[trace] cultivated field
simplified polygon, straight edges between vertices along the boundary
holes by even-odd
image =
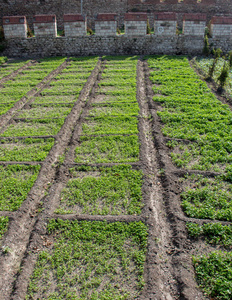
[[[0,58],[0,158],[0,285],[2,289],[0,299],[68,299],[72,300],[175,299],[232,299],[232,153],[232,117],[231,106],[227,100],[213,92],[191,66],[186,57],[157,56],[149,57],[124,56],[114,57],[100,57],[67,58],[61,57],[36,60],[17,61]]]

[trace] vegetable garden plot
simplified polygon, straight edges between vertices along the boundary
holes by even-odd
[[[34,166],[13,165],[9,165],[5,167],[0,165],[0,211],[14,211],[18,209],[26,198],[28,193],[32,187],[38,175],[40,169],[40,165]]]
[[[20,100],[24,96],[32,89],[43,79],[51,72],[57,68],[61,64],[65,61],[65,58],[52,58],[50,59],[44,59],[38,64],[34,66],[30,67],[23,71],[14,78],[10,80],[3,84],[3,88],[1,90],[0,99],[0,103],[5,103],[10,102],[14,103]]]
[[[181,195],[182,202],[182,206],[185,213],[190,217],[198,218],[203,219],[214,219],[228,221],[232,221],[232,185],[228,182],[223,181],[223,178],[219,176],[213,179],[204,177],[199,175],[191,175],[193,176],[188,176],[184,179],[180,179],[184,181],[183,182],[184,191]]]
[[[67,104],[76,102],[76,95],[67,95],[69,96],[64,95],[60,96],[62,95],[49,96],[45,95],[47,96],[36,97],[31,106],[34,107],[37,105],[35,104],[48,104],[67,103]]]
[[[205,83],[201,81],[190,67],[186,58],[166,57],[153,58],[148,60],[149,66],[155,69],[150,78],[154,84],[153,89],[156,94],[154,100],[161,105],[158,114],[163,124],[163,134],[174,139],[168,141],[167,146],[172,149],[171,156],[177,167],[184,167],[188,169],[205,170],[213,170],[222,174],[212,179],[201,176],[189,176],[181,180],[184,190],[181,196],[183,209],[187,216],[194,218],[223,220],[232,221],[231,170],[231,139],[232,125],[231,121],[232,113],[228,106],[221,103],[211,92]],[[193,259],[198,283],[209,297],[216,299],[231,299],[231,258],[227,259],[232,253],[210,252],[200,256],[198,255]],[[189,234],[214,245],[219,244],[231,250],[231,225],[224,226],[219,222],[200,226],[190,222],[187,226]],[[177,142],[175,138],[188,140],[189,142]],[[176,75],[178,64],[178,77]]]
[[[19,112],[16,116],[16,118],[38,118],[38,116],[41,118],[61,118],[65,117],[70,113],[72,108],[70,107],[61,106],[55,105],[57,106],[52,105],[54,106],[48,106],[44,107],[42,106],[36,107],[29,109],[25,109]]]
[[[7,137],[36,136],[46,136],[55,135],[60,131],[61,127],[64,123],[65,118],[60,118],[56,119],[42,119],[26,120],[22,122],[15,122],[15,123],[8,126],[4,133],[0,134],[0,136]]]
[[[78,221],[63,221],[58,219],[50,221],[47,227],[48,234],[47,239],[51,241],[51,248],[40,252],[30,283],[26,299],[38,298],[49,299],[112,299],[135,299],[139,294],[144,284],[143,278],[144,266],[147,242],[147,227],[141,222],[133,222],[128,224],[116,222],[115,223]]]
[[[128,103],[130,104],[124,103],[123,105],[119,103],[114,103],[108,104],[110,103],[102,105],[98,104],[96,104],[92,105],[92,109],[89,111],[89,115],[87,116],[94,117],[100,117],[121,116],[137,116],[139,112],[139,107],[137,103]]]
[[[54,144],[54,138],[42,139],[26,138],[28,139],[16,140],[18,139],[6,140],[1,140],[0,143],[0,161],[11,161],[16,162],[31,161],[43,161],[46,157]]]
[[[71,177],[62,191],[60,201],[60,205],[56,212],[60,214],[75,213],[97,215],[118,215],[123,214],[136,215],[141,213],[142,206],[143,208],[141,186],[142,188],[142,171],[132,170],[131,166],[125,165],[120,166],[116,166],[112,168],[102,168],[98,169],[89,167],[86,168],[82,167],[78,167],[70,169]],[[81,172],[84,168],[85,172]],[[80,172],[82,175],[80,178]]]
[[[138,130],[137,126],[138,122],[137,118],[133,117],[106,117],[102,118],[90,118],[86,119],[86,122],[82,124],[82,133],[85,135],[90,135],[109,134],[134,134],[138,133]]]
[[[8,62],[5,64],[0,66],[0,80],[6,76],[10,75],[13,72],[17,70],[22,67],[29,62],[29,60],[25,61],[22,61],[15,60]],[[6,58],[2,57],[0,57],[0,64],[4,64],[2,63],[6,62]]]
[[[75,153],[76,157],[74,162],[81,163],[116,163],[131,162],[135,162],[139,161],[139,141],[137,135],[126,136],[122,136],[118,135],[118,136],[89,137],[85,136],[80,137],[80,145],[76,148]]]

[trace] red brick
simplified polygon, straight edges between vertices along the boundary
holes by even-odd
[[[213,18],[212,16],[211,23],[212,24],[232,24],[232,17],[231,17],[215,16]]]
[[[33,22],[36,23],[54,23],[56,20],[56,16],[54,15],[35,15],[34,18]]]
[[[132,13],[126,13],[125,16],[125,21],[147,21],[147,13],[143,13],[139,12],[138,13],[134,12],[136,13],[130,12]]]
[[[13,24],[26,24],[26,17],[24,16],[7,16],[3,17],[3,23],[4,25]]]
[[[170,20],[174,21],[178,18],[176,18],[176,13],[170,12],[158,12],[154,14],[155,21],[156,20]]]
[[[117,16],[117,14],[115,13],[101,13],[97,15],[96,21],[115,21]]]
[[[80,14],[65,14],[63,17],[64,22],[74,22],[81,21],[85,21],[85,17]]]
[[[186,21],[206,21],[206,15],[202,14],[184,14],[184,18],[182,18]]]

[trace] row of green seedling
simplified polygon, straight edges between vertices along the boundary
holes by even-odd
[[[232,221],[232,171],[230,166],[232,157],[231,155],[232,145],[231,131],[232,127],[232,114],[230,108],[219,101],[207,86],[205,82],[201,81],[189,65],[187,58],[183,57],[172,57],[164,56],[148,58],[148,64],[152,69],[150,78],[154,85],[153,89],[155,94],[154,101],[159,102],[161,106],[158,114],[163,125],[162,130],[163,134],[171,139],[167,142],[173,162],[178,167],[197,170],[210,170],[219,172],[221,175],[211,178],[198,175],[186,176],[180,179],[184,191],[181,195],[183,209],[187,216],[194,218]],[[231,299],[232,283],[231,277],[232,267],[231,261],[232,227],[218,223],[199,226],[193,223],[188,223],[187,226],[190,236],[203,239],[207,242],[216,245],[220,244],[226,252],[216,251],[193,258],[198,283],[211,298],[218,299]],[[175,139],[184,139],[186,142],[180,142]]]
[[[94,102],[85,121],[82,126],[82,135],[80,138],[80,146],[75,149],[76,156],[75,161],[79,163],[81,162],[88,163],[100,163],[113,162],[117,163],[128,162],[135,162],[139,160],[138,122],[137,118],[139,109],[136,97],[136,75],[137,57],[124,57],[120,58],[108,57],[103,57],[104,65],[104,70],[99,85],[98,95],[104,100]],[[127,83],[127,90],[124,88]],[[115,72],[115,70],[120,70],[120,72]]]

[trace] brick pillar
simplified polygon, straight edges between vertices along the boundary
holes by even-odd
[[[170,36],[174,36],[176,35],[176,31],[177,23],[176,13],[169,12],[166,12],[162,13],[155,13],[154,16],[154,33],[155,35]]]
[[[39,36],[52,36],[56,37],[57,35],[57,29],[56,16],[54,15],[36,15],[34,18],[34,33],[36,37]]]
[[[3,24],[4,34],[6,39],[15,38],[27,38],[27,30],[26,17],[24,16],[5,16],[7,17],[3,17]]]
[[[136,36],[143,36],[147,34],[147,13],[143,13],[139,12],[137,13],[126,13],[125,16],[125,35]]]
[[[115,13],[105,13],[103,14],[98,14],[96,19],[95,22],[95,35],[102,36],[115,36],[117,32],[117,22],[116,17],[117,19],[117,14]]]
[[[211,21],[210,24],[210,32],[213,38],[214,37],[231,37],[232,35],[232,17],[226,17],[214,16]]]
[[[184,15],[183,26],[183,34],[186,35],[200,36],[204,37],[205,30],[206,24],[206,15],[200,14],[186,14]]]
[[[70,37],[81,36],[85,36],[87,32],[87,21],[85,17],[80,14],[65,14],[64,17],[64,28],[65,36]]]

